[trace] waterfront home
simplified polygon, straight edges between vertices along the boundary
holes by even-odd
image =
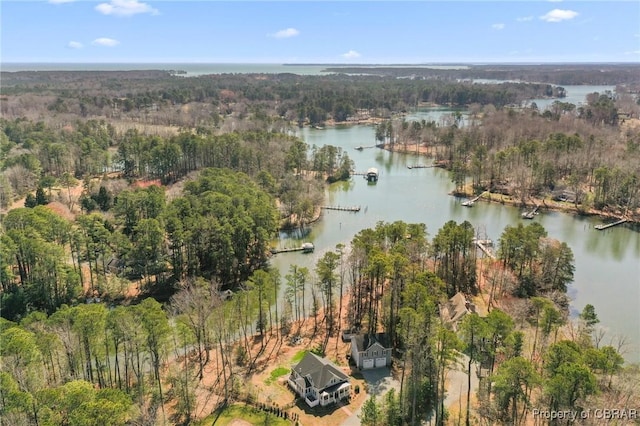
[[[301,396],[310,407],[314,407],[318,405],[325,406],[345,398],[349,397],[351,387],[348,376],[329,360],[320,357],[308,351],[297,365],[292,368],[288,381],[289,385],[297,394]]]
[[[440,314],[443,321],[451,326],[454,331],[457,329],[458,322],[467,314],[471,312],[475,312],[475,306],[469,302],[464,294],[460,292],[458,292],[443,305],[440,306]]]
[[[384,333],[379,333],[375,334],[360,334],[351,336],[351,356],[356,366],[360,369],[369,369],[389,366],[391,363],[392,348],[387,337]]]

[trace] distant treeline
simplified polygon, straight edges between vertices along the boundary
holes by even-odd
[[[474,79],[507,80],[511,81],[542,82],[558,85],[612,85],[632,83],[638,83],[640,68],[639,64],[557,64],[535,65],[512,65],[495,64],[491,65],[472,65],[449,69],[439,68],[429,68],[425,66],[403,67],[373,66],[327,67],[326,72],[365,74],[384,76],[421,78],[454,80],[463,79],[469,80]]]
[[[347,75],[301,76],[290,74],[234,74],[212,75],[186,78],[160,72],[81,72],[30,72],[2,73],[3,96],[19,97],[27,94],[45,97],[46,107],[53,113],[71,113],[87,117],[98,116],[117,117],[141,111],[149,113],[172,110],[174,106],[195,103],[202,103],[216,107],[216,113],[223,116],[235,113],[252,114],[257,116],[274,115],[293,121],[317,124],[329,119],[344,121],[361,109],[378,116],[387,116],[392,112],[399,112],[423,103],[434,103],[443,105],[464,106],[476,103],[481,105],[492,104],[499,107],[541,97],[564,97],[564,90],[545,83],[529,83],[474,84],[467,82],[415,79],[401,79],[394,76],[355,76]],[[9,98],[3,98],[2,110],[7,117],[22,115]]]

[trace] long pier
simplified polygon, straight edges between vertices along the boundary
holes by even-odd
[[[624,223],[628,221],[628,219],[622,219],[615,222],[607,224],[596,225],[594,228],[597,230],[604,230],[608,228],[616,226]]]
[[[490,240],[476,240],[478,239],[474,240],[477,247],[484,253],[489,257],[495,261],[496,257],[493,253],[488,247],[493,245],[493,242]]]
[[[328,210],[348,211],[349,212],[359,212],[362,208],[359,206],[344,207],[338,206],[321,206],[321,209]]]
[[[484,192],[473,198],[474,199],[467,200],[461,203],[462,206],[468,207],[472,207],[476,201],[482,197],[487,191],[484,191]]]

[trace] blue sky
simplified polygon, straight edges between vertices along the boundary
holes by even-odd
[[[61,0],[39,1],[3,0],[0,4],[1,62],[108,62],[315,63],[370,63],[507,62],[640,62],[640,1],[417,1],[399,2],[377,1],[167,1],[119,0],[85,1]]]

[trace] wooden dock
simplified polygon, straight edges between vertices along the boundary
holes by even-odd
[[[521,215],[522,218],[527,219],[533,219],[537,213],[537,211],[539,207],[537,204],[534,209],[531,211],[527,212],[523,212]]]
[[[328,210],[346,211],[351,212],[359,212],[362,208],[359,206],[344,207],[340,206],[321,206],[321,209]]]
[[[485,191],[472,199],[462,202],[461,205],[467,207],[472,207],[476,201],[482,197],[487,191]]]
[[[417,169],[428,168],[432,168],[436,166],[432,165],[426,165],[420,164],[416,164],[414,165],[407,165],[407,168],[410,169]]]
[[[495,261],[496,257],[493,253],[489,247],[493,245],[493,242],[490,240],[474,240],[474,241],[476,245],[483,253]]]
[[[604,230],[624,223],[628,221],[628,219],[622,219],[615,222],[607,224],[596,225],[594,228],[597,230]]]

